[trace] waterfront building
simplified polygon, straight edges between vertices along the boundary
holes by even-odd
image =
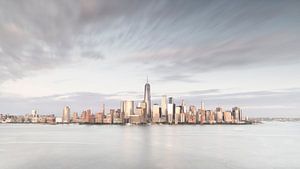
[[[224,114],[224,122],[227,123],[232,123],[232,115],[230,111],[225,111]]]
[[[232,112],[233,120],[236,124],[237,123],[242,120],[241,113],[241,109],[237,107],[233,107],[235,108],[232,108]]]
[[[168,114],[167,119],[169,124],[172,124],[173,123],[173,119],[175,114],[175,104],[173,103],[173,99],[174,98],[170,97],[168,99],[168,105],[167,110]]]
[[[32,117],[38,117],[38,111],[34,109],[34,111],[33,109],[31,115],[32,113]]]
[[[181,112],[180,115],[180,123],[183,124],[187,121],[186,120],[185,116],[186,116],[184,112]]]
[[[189,110],[186,117],[187,117],[187,120],[189,124],[196,124],[197,123],[197,119],[196,106],[192,105],[189,107]]]
[[[196,122],[197,124],[201,124],[201,109],[198,109],[196,115]]]
[[[32,117],[31,122],[34,123],[38,123],[39,119],[38,115],[37,117]]]
[[[122,124],[123,122],[123,117],[120,109],[115,110],[117,111],[114,110],[113,113],[113,124]]]
[[[134,114],[138,113],[139,116],[140,114],[142,123],[146,123],[147,121],[146,106],[146,102],[144,101],[140,102],[139,101],[137,108],[138,109],[140,110],[136,110],[136,112]]]
[[[192,114],[196,114],[196,106],[192,105],[189,107],[189,113]]]
[[[174,123],[177,124],[179,123],[180,119],[180,115],[182,111],[182,106],[176,106],[175,110],[175,114]]]
[[[109,113],[110,114],[105,115],[103,121],[104,124],[112,124],[113,122],[113,114]]]
[[[99,112],[95,114],[95,123],[98,124],[102,124],[103,122],[104,117],[104,113],[103,112]]]
[[[132,124],[141,124],[142,122],[141,116],[137,115],[130,115],[129,118],[129,122]]]
[[[160,121],[161,108],[158,104],[154,104],[153,107],[153,115],[152,122],[155,123],[159,123]]]
[[[216,123],[215,118],[215,112],[211,111],[210,110],[209,117],[209,123],[212,124]]]
[[[184,100],[183,99],[181,104],[182,108],[181,110],[183,113],[187,113],[187,106]]]
[[[31,117],[31,122],[34,123],[38,123],[38,117],[39,119],[38,111],[36,110],[32,110]]]
[[[78,123],[79,121],[79,117],[77,112],[74,112],[72,116],[72,123]]]
[[[56,121],[55,115],[53,114],[46,116],[46,123],[49,124],[55,124],[56,123],[55,119]]]
[[[70,123],[70,108],[71,107],[68,106],[64,107],[63,112],[62,119],[63,123]]]
[[[63,123],[62,118],[60,117],[56,117],[55,120],[56,124],[60,124]]]
[[[130,115],[134,115],[134,101],[126,100],[127,101],[123,101],[122,106],[123,108],[121,109],[123,109],[125,121],[127,122],[130,116]]]
[[[24,121],[24,116],[17,116],[16,121],[18,123],[23,123]]]
[[[222,123],[223,121],[223,111],[221,107],[217,107],[216,110],[216,122],[218,123]]]
[[[82,112],[80,122],[83,123],[94,123],[95,121],[95,117],[92,113],[90,109],[86,109],[88,110],[85,110]]]
[[[161,120],[159,121],[163,122],[167,122],[167,115],[168,117],[167,109],[168,105],[167,100],[167,96],[165,95],[163,95],[161,101]]]
[[[151,122],[152,117],[151,106],[151,97],[150,84],[148,82],[148,76],[147,79],[147,83],[145,84],[144,91],[144,101],[146,104],[146,117],[148,122]]]
[[[140,117],[141,123],[146,123],[147,121],[146,120],[145,113],[145,109],[141,107],[136,107],[134,115],[138,115]],[[126,122],[129,123],[129,122],[130,121]]]
[[[189,124],[196,124],[196,114],[192,111],[190,110],[188,114],[187,115],[187,120]]]
[[[38,123],[46,123],[46,117],[44,116],[39,116],[38,121]]]
[[[209,123],[210,113],[212,111],[208,110],[205,110],[205,123]]]

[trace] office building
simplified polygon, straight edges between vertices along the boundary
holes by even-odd
[[[223,109],[221,107],[217,107],[216,110],[216,122],[218,123],[222,123],[223,121]]]
[[[70,123],[70,108],[71,107],[68,106],[64,107],[63,111],[62,120],[63,123]]]
[[[148,82],[148,76],[147,79],[147,83],[145,84],[144,91],[144,101],[146,104],[146,117],[148,122],[151,122],[152,117],[151,106],[151,97],[150,84]]]
[[[154,104],[153,107],[153,115],[152,122],[155,123],[159,123],[160,121],[161,108],[158,104]]]
[[[167,115],[168,117],[167,108],[168,107],[167,96],[165,95],[163,95],[161,101],[161,122],[167,122]]]
[[[175,113],[175,104],[173,103],[173,99],[174,98],[170,97],[168,99],[168,105],[167,110],[168,114],[167,119],[169,124],[172,124],[173,122],[174,117]]]
[[[125,119],[128,119],[130,115],[134,115],[134,101],[126,100],[127,101],[123,101],[122,108],[123,106],[122,111],[123,109]]]

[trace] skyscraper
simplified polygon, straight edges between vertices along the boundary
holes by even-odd
[[[152,121],[154,123],[156,123],[160,122],[160,118],[161,108],[158,104],[154,104],[153,107],[153,112],[152,116],[153,114]]]
[[[147,78],[147,83],[145,84],[144,93],[144,101],[146,104],[146,109],[147,121],[150,122],[152,117],[151,112],[151,101],[150,88],[150,84],[148,82],[148,76]]]
[[[63,108],[65,109],[63,111],[62,122],[64,123],[69,123],[70,121],[70,108],[71,107],[67,106]]]
[[[241,119],[241,109],[239,107],[236,107],[232,108],[232,114],[235,122],[239,122]]]
[[[168,115],[167,120],[168,118],[168,123],[170,123],[170,125],[173,121],[175,114],[175,104],[173,103],[173,99],[174,98],[170,97],[168,99],[168,105],[167,109]]]
[[[127,120],[130,116],[131,115],[135,114],[134,113],[134,101],[129,100],[125,100],[124,102],[123,100],[122,107],[123,112],[124,110],[124,115]]]
[[[167,110],[167,96],[165,95],[162,96],[161,105],[161,114],[162,120],[160,121],[166,122],[167,120],[167,115],[168,117]]]

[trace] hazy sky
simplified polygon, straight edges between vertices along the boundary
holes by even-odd
[[[158,103],[161,95],[173,96],[177,102],[184,98],[188,104],[200,105],[202,99],[208,108],[219,106],[229,109],[234,106],[240,106],[248,116],[285,116],[300,117],[300,1],[281,0],[259,1],[251,0],[247,1],[219,0],[215,1],[137,0],[66,0],[18,0],[0,0],[0,113],[27,113],[36,108],[43,114],[52,113],[61,114],[64,105],[70,105],[72,111],[80,112],[84,109],[91,108],[95,111],[99,111],[99,104],[105,102],[108,106],[117,108],[121,99],[142,99],[143,90],[147,74],[149,77],[154,103]]]

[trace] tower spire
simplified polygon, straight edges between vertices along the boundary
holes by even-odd
[[[148,82],[148,74],[147,77],[147,83],[145,84],[144,95],[144,101],[146,104],[146,113],[145,111],[146,116],[146,120],[149,122],[151,122],[152,118],[151,105],[152,107],[151,102],[151,97],[150,88],[150,84]]]

